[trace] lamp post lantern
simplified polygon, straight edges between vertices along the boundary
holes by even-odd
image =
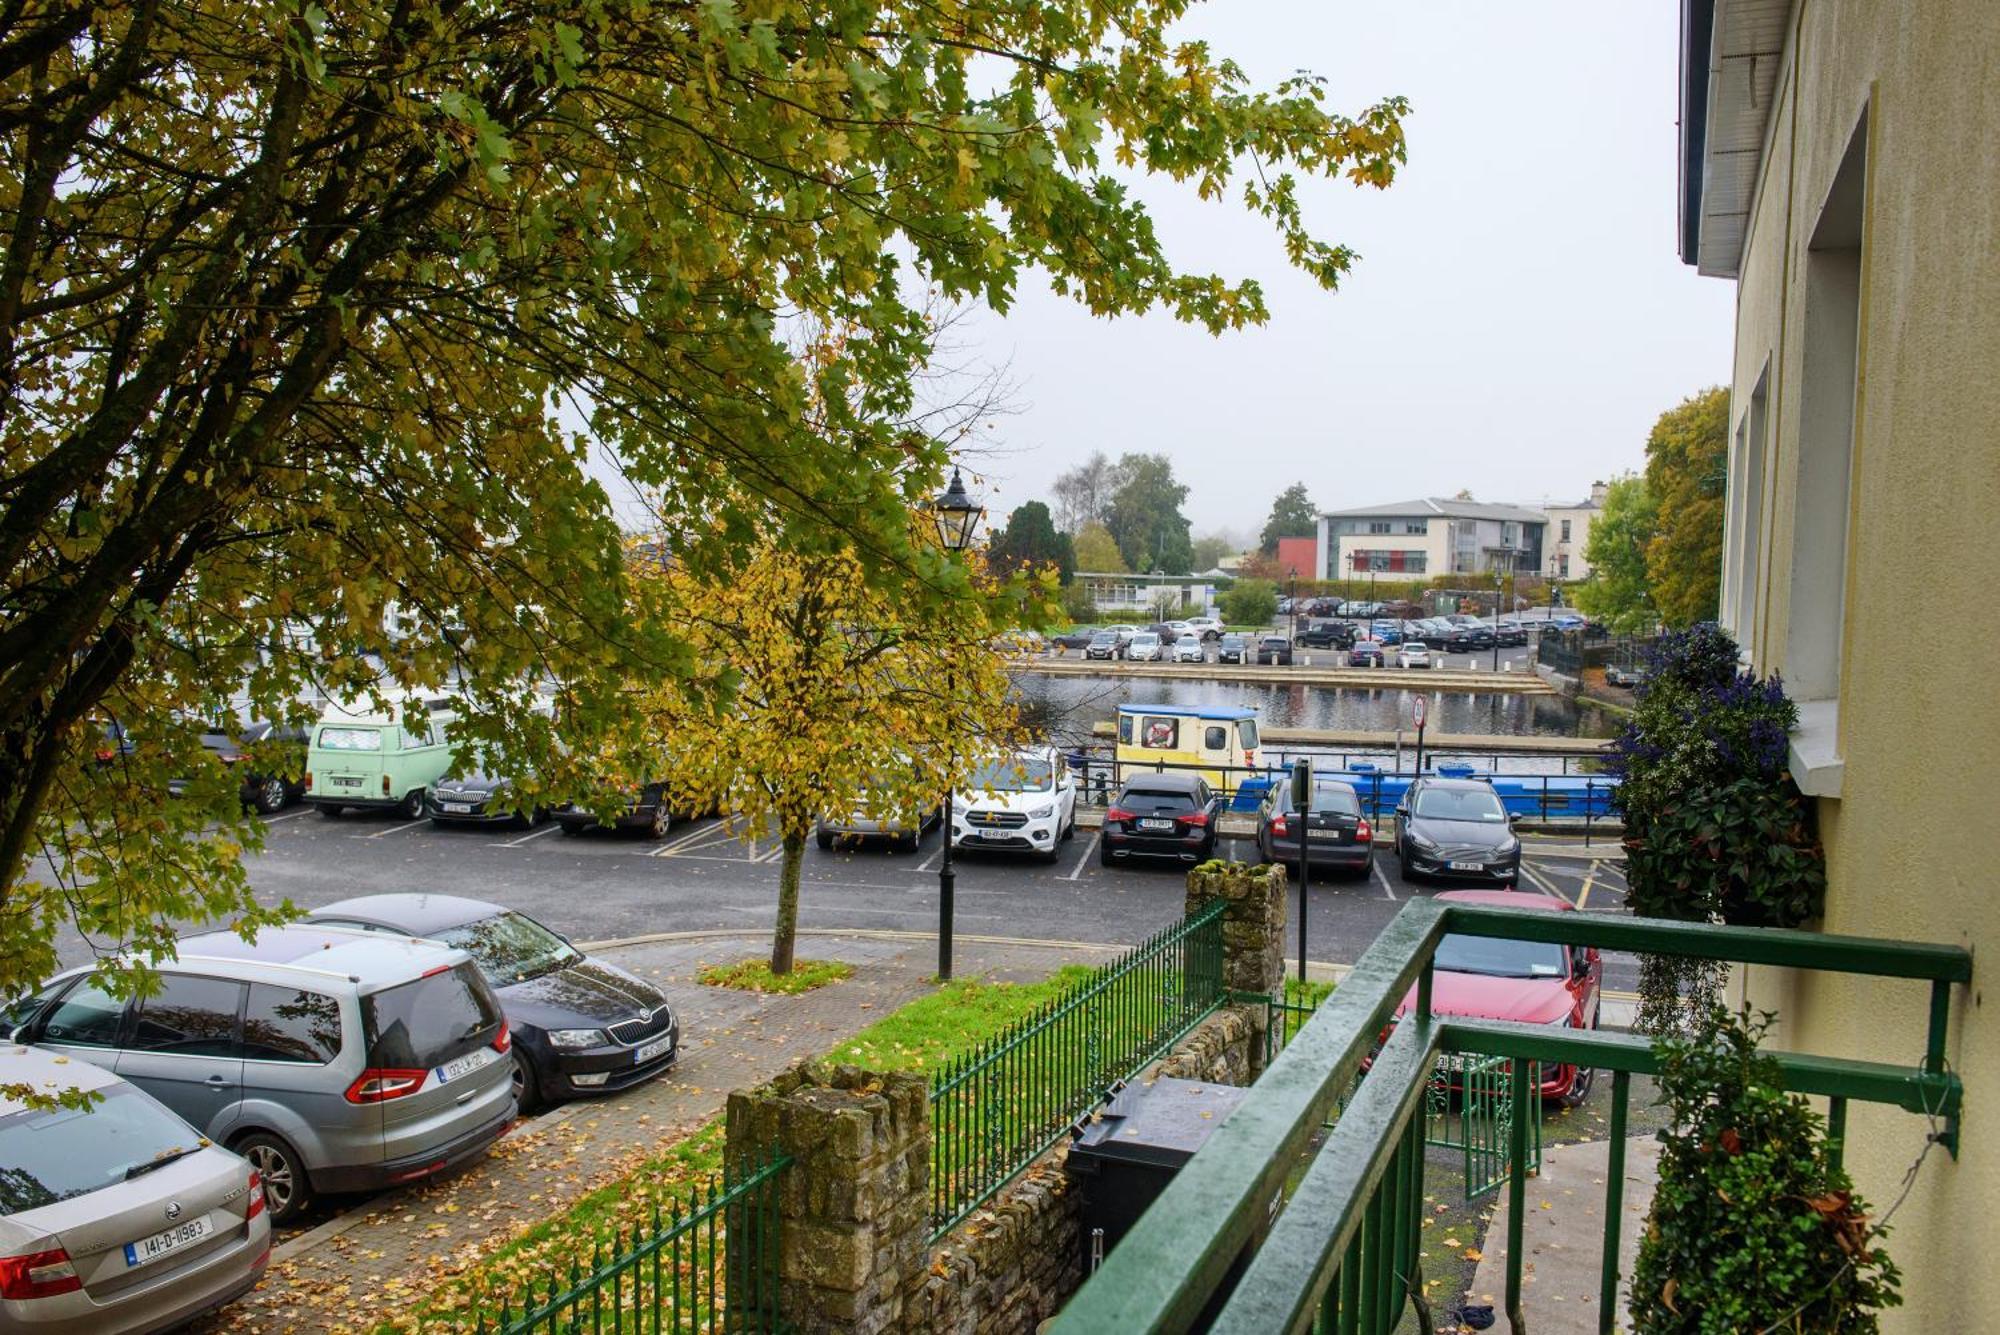
[[[951,552],[964,552],[972,546],[983,510],[967,493],[959,469],[955,466],[947,489],[932,504],[933,517],[942,547]],[[938,957],[938,975],[942,982],[952,978],[952,951],[955,875],[951,862],[955,833],[954,786],[949,784],[945,795],[942,828],[943,845],[939,872],[940,906]],[[955,692],[948,665],[946,699],[948,708],[956,709]],[[947,756],[948,772],[956,757]]]

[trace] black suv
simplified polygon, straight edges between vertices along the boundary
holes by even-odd
[[[1296,641],[1297,647],[1314,649],[1349,648],[1353,643],[1356,636],[1352,623],[1337,621],[1327,621],[1314,624],[1299,634]]]

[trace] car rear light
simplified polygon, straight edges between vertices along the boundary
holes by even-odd
[[[345,1097],[350,1103],[366,1105],[387,1102],[419,1092],[428,1075],[428,1070],[401,1068],[368,1068],[345,1091]]]
[[[507,1021],[503,1018],[501,1022],[499,1031],[491,1045],[495,1051],[504,1054],[510,1051],[511,1045],[511,1034]]]
[[[248,1197],[245,1216],[246,1222],[253,1220],[265,1212],[265,1192],[260,1172],[253,1168],[250,1172],[248,1182]]]
[[[1208,825],[1209,817],[1207,811],[1197,811],[1183,815],[1182,819],[1187,825],[1199,828],[1204,828]]]
[[[304,790],[310,792],[313,787],[313,776],[310,771],[306,771],[303,776],[303,786]]]
[[[1357,823],[1356,835],[1358,840],[1365,843],[1372,842],[1372,827],[1367,819],[1363,818]]]
[[[381,789],[382,793],[385,797],[390,795],[391,787],[390,777],[385,773],[381,778]]]
[[[100,749],[95,752],[95,759],[101,763],[107,763],[114,759],[116,752],[110,749]]]
[[[1271,834],[1281,837],[1288,836],[1289,828],[1287,816],[1281,812],[1274,817],[1271,826]]]
[[[1126,809],[1114,806],[1106,810],[1104,820],[1107,824],[1114,821],[1121,822],[1133,820],[1133,813]]]
[[[79,1290],[83,1286],[66,1251],[60,1248],[30,1254],[0,1257],[0,1299],[25,1300],[57,1296]]]

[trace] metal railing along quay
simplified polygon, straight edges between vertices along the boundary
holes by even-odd
[[[1963,948],[1781,930],[1498,909],[1421,898],[1407,903],[1347,976],[1060,1315],[1057,1334],[1186,1330],[1208,1303],[1243,1249],[1264,1231],[1273,1203],[1372,1049],[1372,1063],[1210,1328],[1225,1335],[1315,1331],[1389,1335],[1422,1285],[1417,1265],[1424,1188],[1423,1115],[1434,1066],[1441,1057],[1462,1053],[1507,1059],[1511,1100],[1505,1308],[1514,1331],[1527,1328],[1521,1307],[1532,1062],[1572,1063],[1613,1073],[1598,1328],[1609,1332],[1616,1324],[1626,1118],[1632,1074],[1659,1070],[1653,1047],[1640,1036],[1434,1015],[1431,1009],[1434,953],[1447,933],[1918,981],[1930,986],[1929,1022],[1919,1058],[1907,1066],[1798,1053],[1774,1053],[1788,1091],[1826,1097],[1836,1152],[1852,1100],[1896,1106],[1936,1121],[1939,1141],[1955,1156],[1962,1085],[1946,1064],[1952,986],[1971,980],[1971,954]],[[1414,986],[1416,1002],[1375,1051],[1374,1044]]]

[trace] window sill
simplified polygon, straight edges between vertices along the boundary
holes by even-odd
[[[1789,765],[1792,776],[1802,792],[1813,797],[1840,798],[1844,763],[1839,753],[1838,704],[1836,700],[1798,701],[1799,722],[1790,735]]]

